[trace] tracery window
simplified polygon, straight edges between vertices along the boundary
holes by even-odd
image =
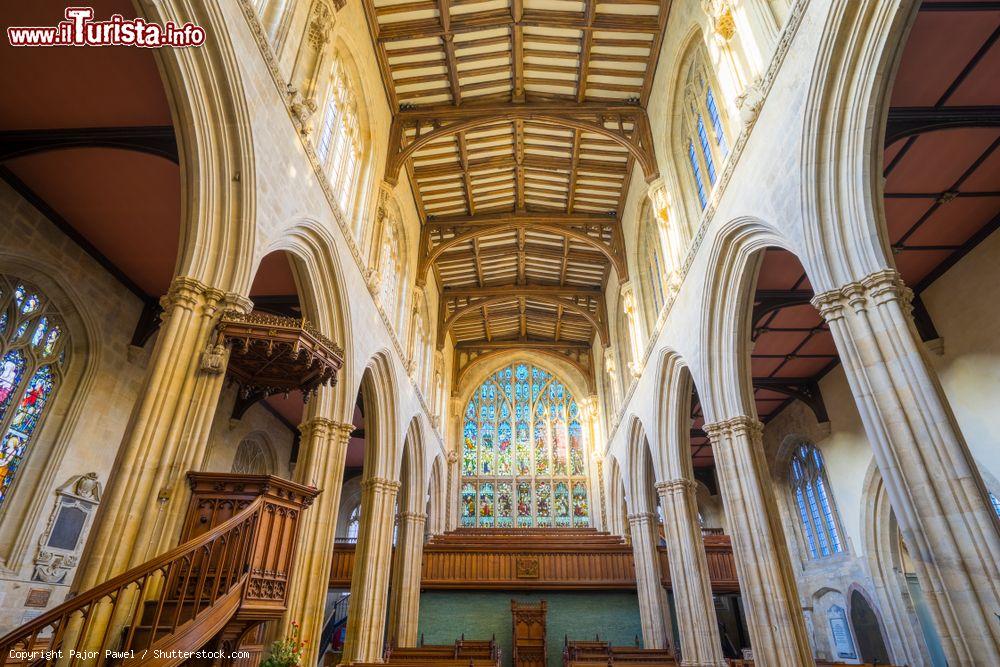
[[[347,540],[355,544],[357,541],[359,532],[361,504],[354,507],[349,517],[347,525]]]
[[[255,475],[274,474],[270,455],[265,444],[255,438],[251,437],[241,441],[238,447],[231,470],[232,473]]]
[[[1000,499],[993,493],[989,491],[989,497],[993,508],[998,517],[1000,517]]]
[[[789,464],[789,470],[791,491],[796,505],[810,556],[813,559],[824,557],[843,552],[844,548],[839,535],[838,524],[827,488],[827,484],[822,455],[816,447],[808,443],[799,444]]]
[[[665,257],[662,233],[651,206],[646,206],[642,220],[642,228],[639,251],[643,302],[647,318],[647,331],[652,329],[666,301],[667,278],[669,271]]]
[[[475,390],[465,412],[460,499],[462,510],[461,524],[467,527],[553,527],[590,526],[590,515],[587,460],[579,407],[573,395],[562,382],[547,371],[528,363],[516,363],[496,371]]]
[[[0,508],[6,500],[17,473],[31,446],[50,402],[60,382],[67,355],[65,326],[59,313],[43,294],[24,282],[12,277],[0,275],[0,434]]]
[[[329,93],[321,120],[316,150],[317,156],[326,169],[341,208],[345,213],[351,210],[359,181],[362,145],[357,101],[343,67],[336,60],[331,72]]]
[[[723,121],[707,71],[701,59],[696,54],[689,68],[684,90],[684,117],[685,149],[701,207],[706,208],[708,196],[718,177],[718,170],[724,162],[728,152]]]

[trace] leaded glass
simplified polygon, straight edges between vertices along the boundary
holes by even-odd
[[[690,164],[692,169],[692,173],[695,180],[697,193],[701,208],[705,208],[707,204],[707,199],[706,192],[701,172],[701,168],[694,149],[693,143],[689,142],[688,147],[688,155]]]
[[[814,559],[842,552],[844,548],[839,536],[839,530],[831,501],[828,493],[822,455],[813,445],[805,443],[798,446],[789,464],[789,482],[793,492],[810,557]]]
[[[46,408],[58,386],[66,356],[66,339],[59,314],[45,296],[26,283],[0,275],[0,435],[0,507],[9,496],[19,468],[28,454],[44,417]]]
[[[513,492],[511,483],[507,482],[501,482],[497,485],[496,508],[496,526],[501,528],[506,527],[511,527],[514,525],[513,516]]]
[[[527,363],[516,363],[496,371],[475,390],[466,408],[463,431],[462,486],[462,526],[516,527],[590,525],[586,447],[579,406],[564,384],[546,370]],[[469,493],[476,493],[471,513],[467,510]]]
[[[989,497],[993,508],[998,517],[1000,517],[1000,499],[994,493],[990,492]]]
[[[531,486],[530,482],[523,481],[517,483],[517,527],[531,527],[533,523],[532,501]]]
[[[462,510],[461,519],[461,525],[464,527],[471,527],[476,525],[476,489],[475,484],[467,483],[462,485],[461,494],[461,506]]]
[[[536,482],[535,494],[536,504],[536,511],[535,513],[536,525],[540,527],[552,526],[552,510],[551,483],[547,481],[542,482]]]
[[[582,482],[577,482],[573,484],[572,502],[573,500],[573,522],[574,526],[585,526],[589,525],[589,510],[586,484]]]
[[[570,503],[568,485],[564,482],[559,482],[554,485],[554,493],[555,525],[564,527],[570,525]]]
[[[493,483],[487,482],[481,484],[479,488],[478,526],[491,527],[494,525],[494,487]]]
[[[721,120],[712,89],[708,87],[706,93],[706,105],[713,128],[716,142],[723,156],[727,155],[728,151]]]
[[[708,138],[702,115],[699,114],[697,118],[697,131],[710,182],[714,184],[716,180],[716,173]]]

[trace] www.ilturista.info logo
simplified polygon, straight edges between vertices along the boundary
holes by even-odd
[[[118,45],[148,48],[201,46],[205,41],[205,29],[190,22],[179,25],[171,21],[164,24],[150,23],[141,18],[127,19],[117,13],[105,21],[93,21],[94,11],[92,7],[66,7],[65,12],[66,21],[61,21],[55,26],[32,27],[28,26],[13,26],[6,29],[11,46],[28,47],[57,46],[107,46]]]

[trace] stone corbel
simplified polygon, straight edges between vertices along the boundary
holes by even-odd
[[[764,100],[764,85],[759,77],[753,82],[746,86],[742,93],[736,99],[736,104],[739,110],[740,116],[744,125],[751,125],[756,119]]]
[[[649,184],[646,195],[650,202],[655,216],[661,225],[665,225],[669,219],[669,199],[665,182],[661,176]]]
[[[219,340],[214,343],[209,343],[203,352],[198,370],[210,375],[217,375],[225,373],[228,359],[228,351],[225,346]]]
[[[285,86],[289,101],[289,107],[294,125],[299,132],[304,137],[308,137],[312,130],[310,120],[317,110],[318,106],[314,99],[310,98],[304,98],[298,90],[290,84]]]

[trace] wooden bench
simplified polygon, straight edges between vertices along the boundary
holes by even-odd
[[[612,665],[626,666],[631,665],[646,667],[673,666],[677,664],[668,649],[647,649],[625,646],[613,646],[608,642],[601,641],[597,639],[584,641],[566,641],[563,656],[564,667],[608,667]]]
[[[394,665],[419,665],[426,667],[433,665],[450,665],[454,667],[500,667],[500,652],[494,640],[468,640],[463,637],[452,644],[423,645],[416,647],[391,647],[386,649],[384,657],[386,663]]]

